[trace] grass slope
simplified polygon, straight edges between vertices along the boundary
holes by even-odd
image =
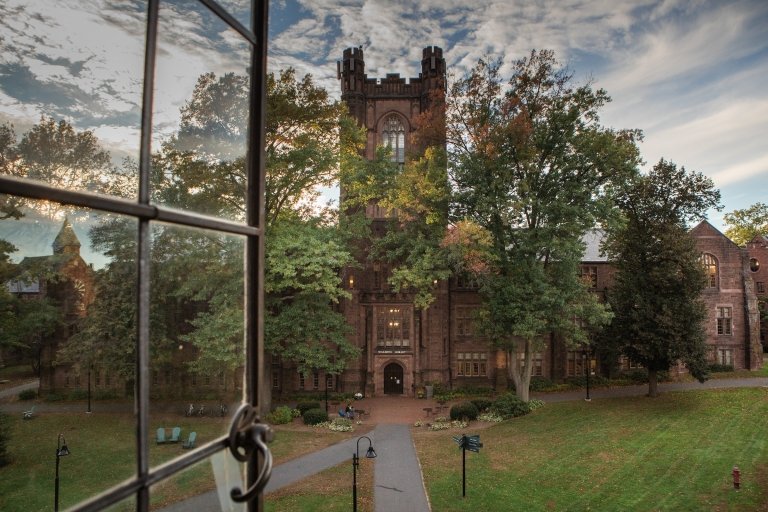
[[[484,447],[479,454],[467,453],[467,498],[461,499],[461,456],[450,436],[439,432],[417,432],[415,439],[433,509],[443,511],[483,510],[630,511],[751,511],[768,509],[768,390],[760,388],[697,392],[669,393],[653,400],[646,397],[551,404],[527,416],[480,431]],[[739,493],[732,490],[731,471],[735,464],[742,470],[742,488]]]

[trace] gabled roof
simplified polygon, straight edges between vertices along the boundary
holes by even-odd
[[[716,228],[710,223],[706,220],[703,220],[689,231],[690,234],[695,237],[698,236],[718,236],[726,240],[735,247],[739,247],[738,245]]]
[[[608,258],[601,250],[601,245],[605,237],[605,232],[601,229],[595,228],[585,233],[581,240],[585,245],[585,249],[582,258],[582,262],[608,262]]]
[[[6,283],[7,290],[11,293],[19,294],[24,293],[40,293],[40,284],[39,279],[31,282],[27,282],[23,280],[14,280]]]

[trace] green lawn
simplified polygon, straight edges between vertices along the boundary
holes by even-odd
[[[461,498],[461,455],[449,433],[418,430],[414,436],[434,511],[480,510],[631,511],[755,511],[768,509],[768,389],[758,389],[668,393],[656,399],[643,397],[550,404],[528,416],[480,430],[467,429],[466,434],[479,433],[484,446],[479,454],[467,453],[467,498]],[[731,471],[735,464],[742,470],[742,488],[739,493],[732,490]]]
[[[131,414],[84,413],[43,413],[28,421],[21,420],[19,415],[11,415],[12,431],[9,449],[13,463],[0,469],[0,511],[52,511],[54,499],[55,455],[58,433],[64,433],[71,455],[60,458],[60,505],[63,510],[136,474],[134,419]],[[155,432],[158,427],[181,427],[184,440],[191,430],[197,431],[199,445],[224,434],[229,424],[229,418],[187,418],[177,414],[158,414],[151,417],[150,463],[155,466],[181,455],[183,451],[180,444],[156,445]],[[346,438],[353,434],[316,430],[296,424],[276,427],[275,439],[270,446],[277,464],[307,452],[319,449]],[[181,499],[214,489],[215,484],[210,463],[204,461],[153,487],[151,495],[152,508],[163,506]]]
[[[302,481],[265,496],[265,508],[267,512],[346,512],[352,509],[352,470],[351,460],[326,470]],[[357,479],[358,490],[357,503],[359,512],[373,512],[375,508],[373,501],[374,469],[374,460],[362,458],[358,470]]]

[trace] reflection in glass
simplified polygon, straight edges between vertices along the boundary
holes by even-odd
[[[173,4],[163,3],[160,13],[160,30],[156,85],[157,108],[154,115],[155,147],[153,165],[156,170],[152,182],[153,201],[172,207],[243,221],[245,209],[245,160],[247,145],[248,81],[246,67],[249,61],[249,48],[244,39],[198,2],[180,2]]]
[[[150,510],[161,510],[172,505],[179,510],[203,510],[207,511],[230,510],[245,510],[244,505],[232,502],[228,494],[232,488],[242,486],[242,465],[237,462],[227,449],[216,453],[210,458],[198,463],[151,487],[150,492]]]
[[[59,502],[62,510],[135,474],[135,419],[133,413],[133,362],[135,351],[135,249],[136,221],[87,209],[59,209],[55,203],[34,201],[21,202],[12,196],[0,195],[0,204],[17,204],[19,217],[0,220],[0,320],[0,355],[8,381],[4,387],[22,386],[17,397],[25,400],[23,410],[32,412],[25,418],[21,413],[13,414],[14,430],[8,446],[14,462],[0,470],[0,508],[7,510],[48,510],[54,502],[53,465],[60,462]],[[70,455],[59,461],[57,440],[65,438]],[[39,385],[22,392],[25,384],[39,378]]]
[[[152,451],[152,464],[158,464],[181,454],[181,441],[188,440],[189,433],[196,432],[196,445],[202,445],[226,433],[231,415],[241,400],[244,365],[243,255],[245,246],[243,238],[208,231],[180,228],[154,223],[152,229],[151,271],[153,282],[151,294],[151,376],[150,391],[152,399],[150,431],[156,435],[172,436],[174,427],[181,428],[181,434],[174,448]]]
[[[124,2],[102,3],[26,2],[14,7],[0,4],[5,46],[0,65],[3,85],[0,97],[0,173],[33,179],[71,190],[87,190],[129,197],[136,197],[135,162],[138,158],[141,94],[142,90],[146,7],[140,4]]]

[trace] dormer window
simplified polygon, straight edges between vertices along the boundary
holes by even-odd
[[[382,143],[390,148],[392,152],[391,160],[398,163],[403,164],[405,160],[405,129],[403,123],[397,115],[393,114],[386,118],[382,132]]]

